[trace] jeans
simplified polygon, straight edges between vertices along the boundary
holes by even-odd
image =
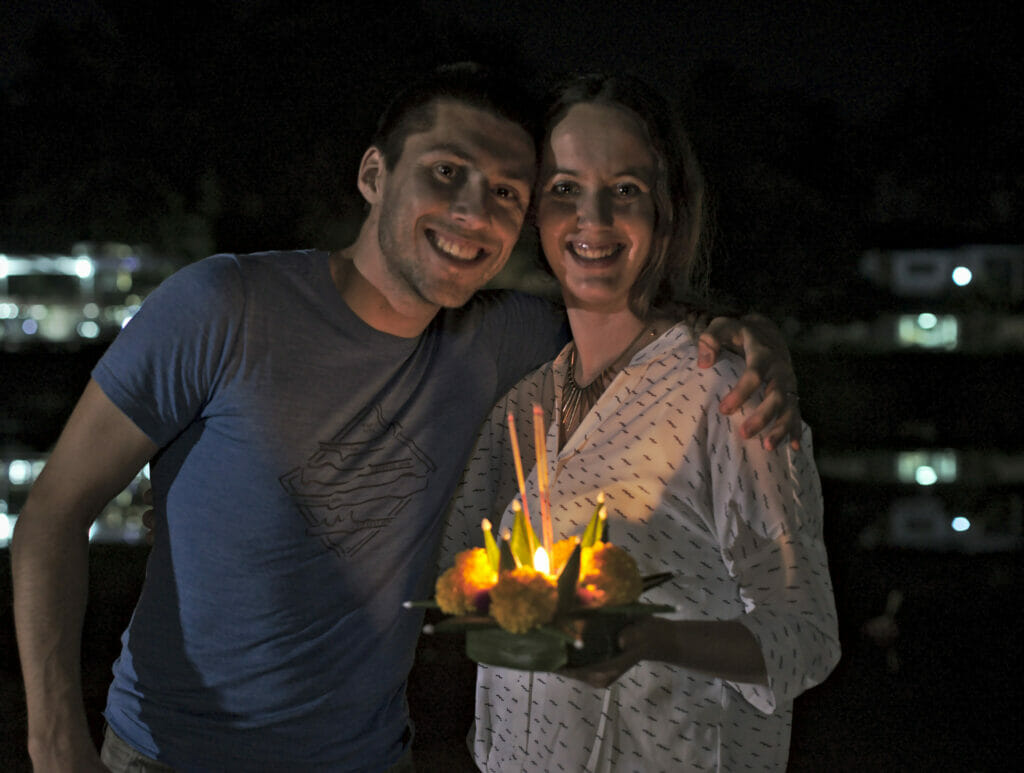
[[[173,768],[143,755],[120,738],[107,725],[101,753],[101,760],[112,773],[175,773]],[[401,758],[384,773],[415,773],[413,760],[411,746],[407,746]]]
[[[114,733],[110,727],[106,726],[104,736],[104,741],[101,751],[101,760],[112,773],[174,773],[173,768],[150,758],[137,751]]]

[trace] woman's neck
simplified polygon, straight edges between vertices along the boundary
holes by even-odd
[[[583,385],[589,384],[603,371],[618,360],[635,341],[647,324],[627,309],[614,312],[598,312],[575,308],[568,308],[568,315],[577,352],[577,371],[575,375],[578,382]]]

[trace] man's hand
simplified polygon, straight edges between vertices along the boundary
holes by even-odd
[[[745,357],[747,367],[736,386],[720,403],[720,411],[727,416],[734,413],[764,384],[765,398],[739,428],[744,438],[751,438],[761,434],[764,448],[774,449],[788,438],[792,449],[800,448],[801,420],[796,378],[787,346],[779,328],[767,318],[757,314],[750,314],[741,318],[717,317],[710,322],[700,336],[698,342],[698,365],[703,368],[710,367],[717,359],[722,348],[729,349]]]

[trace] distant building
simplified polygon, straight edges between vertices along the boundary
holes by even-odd
[[[74,345],[90,341],[109,341],[137,310],[143,298],[173,271],[172,263],[140,254],[125,245],[106,245],[100,248],[80,244],[70,255],[16,255],[0,254],[0,349],[9,351],[37,343]]]
[[[860,271],[863,276],[887,288],[895,295],[910,298],[946,299],[964,288],[975,288],[987,298],[1015,303],[1024,300],[1024,245],[969,245],[948,249],[872,250],[863,254],[860,263]]]

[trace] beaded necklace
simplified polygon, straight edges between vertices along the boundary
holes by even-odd
[[[575,376],[577,350],[574,342],[570,350],[567,371],[562,393],[560,436],[560,445],[570,438],[586,415],[611,383],[621,368],[626,365],[636,352],[649,342],[647,336],[656,337],[656,327],[648,326],[643,328],[614,361],[585,386],[579,386]]]

